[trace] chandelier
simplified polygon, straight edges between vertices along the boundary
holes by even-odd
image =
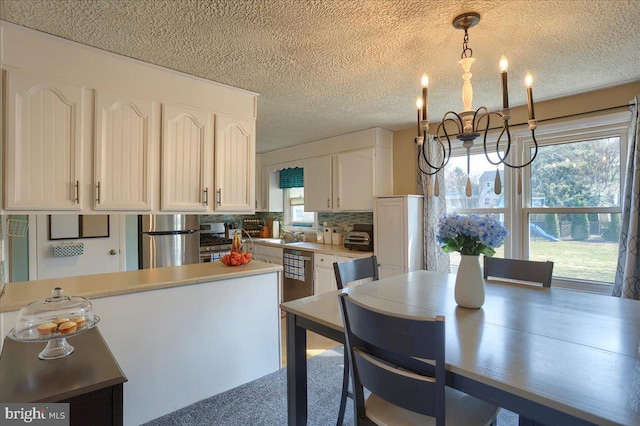
[[[459,62],[464,71],[462,76],[464,81],[462,93],[464,112],[447,111],[440,122],[432,139],[428,138],[429,123],[427,115],[427,97],[429,80],[425,73],[422,77],[422,96],[417,99],[416,104],[418,112],[418,135],[415,142],[419,145],[418,156],[418,166],[421,172],[427,176],[427,196],[439,196],[438,172],[446,167],[451,155],[451,138],[456,137],[467,151],[467,167],[466,196],[470,197],[472,193],[470,177],[470,151],[477,137],[483,136],[483,149],[488,162],[496,167],[496,176],[494,182],[494,193],[501,194],[502,186],[498,166],[501,165],[518,170],[518,179],[517,190],[520,195],[522,186],[521,169],[533,163],[538,151],[538,145],[535,136],[536,122],[532,94],[532,77],[530,73],[526,73],[525,82],[527,93],[529,125],[535,148],[529,160],[520,164],[511,163],[507,161],[512,142],[509,126],[510,113],[507,84],[508,60],[502,55],[499,64],[502,81],[502,109],[498,111],[489,111],[485,106],[472,110],[473,89],[471,83],[471,67],[475,60],[472,56],[472,50],[468,45],[469,40],[468,29],[476,25],[480,20],[480,15],[474,11],[457,16],[453,21],[454,28],[464,30],[464,35],[461,58]],[[487,142],[492,116],[502,121],[501,130],[496,139],[489,144],[494,148],[488,149]],[[494,153],[489,155],[490,150]],[[432,176],[434,181],[432,186]]]

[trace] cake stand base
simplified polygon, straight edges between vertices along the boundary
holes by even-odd
[[[38,358],[44,360],[58,359],[69,355],[74,352],[74,347],[69,344],[65,338],[61,338],[59,339],[54,339],[49,341],[43,351],[39,353]]]

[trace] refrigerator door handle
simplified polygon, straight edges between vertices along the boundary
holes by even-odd
[[[179,235],[192,234],[196,232],[197,232],[197,230],[189,229],[191,230],[171,231],[155,231],[141,232],[144,234],[152,236],[171,235]]]

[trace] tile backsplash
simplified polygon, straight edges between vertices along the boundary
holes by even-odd
[[[245,219],[264,219],[266,223],[271,217],[275,220],[283,221],[285,215],[281,212],[256,212],[255,214],[249,215],[199,215],[199,222],[202,223],[225,222],[242,221]]]
[[[354,223],[373,224],[373,212],[343,212],[339,213],[321,212],[318,215],[318,221],[320,225],[327,221],[327,226],[335,227],[339,227],[343,232],[347,232],[351,230]]]
[[[342,212],[338,213],[328,212],[318,212],[318,222],[320,226],[326,221],[328,226],[340,228],[343,233],[347,232],[352,229],[354,223],[373,224],[373,212]],[[200,223],[225,222],[241,221],[245,219],[264,219],[266,223],[270,218],[283,222],[285,215],[281,212],[257,212],[253,215],[199,215]],[[310,231],[315,231],[315,229],[310,229]]]

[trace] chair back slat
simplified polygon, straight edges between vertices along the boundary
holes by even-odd
[[[353,299],[348,299],[351,303],[349,307],[349,324],[351,332],[359,339],[380,349],[403,355],[426,359],[435,360],[440,353],[444,356],[443,346],[437,338],[423,338],[444,331],[439,329],[439,322],[433,318],[425,317],[417,321],[415,317],[392,316],[384,312],[365,306]]]
[[[437,385],[435,379],[400,370],[395,365],[388,365],[373,356],[356,349],[354,355],[358,376],[362,385],[371,392],[391,403],[411,411],[434,417],[436,416],[435,394]]]
[[[343,289],[345,285],[354,281],[367,278],[371,278],[376,282],[379,278],[378,266],[376,256],[371,256],[369,257],[361,258],[333,264],[338,289]]]
[[[408,317],[381,311],[364,305],[343,292],[339,297],[346,333],[346,342],[345,349],[349,354],[356,405],[358,416],[365,416],[362,397],[362,386],[389,402],[409,410],[436,418],[436,424],[444,426],[445,402],[445,328],[444,317]],[[423,364],[424,368],[415,369],[417,364]],[[403,362],[404,358],[411,362]]]
[[[484,278],[492,277],[499,278],[530,282],[539,283],[544,287],[550,287],[552,279],[554,262],[548,261],[535,261],[511,259],[497,258],[484,256]]]

